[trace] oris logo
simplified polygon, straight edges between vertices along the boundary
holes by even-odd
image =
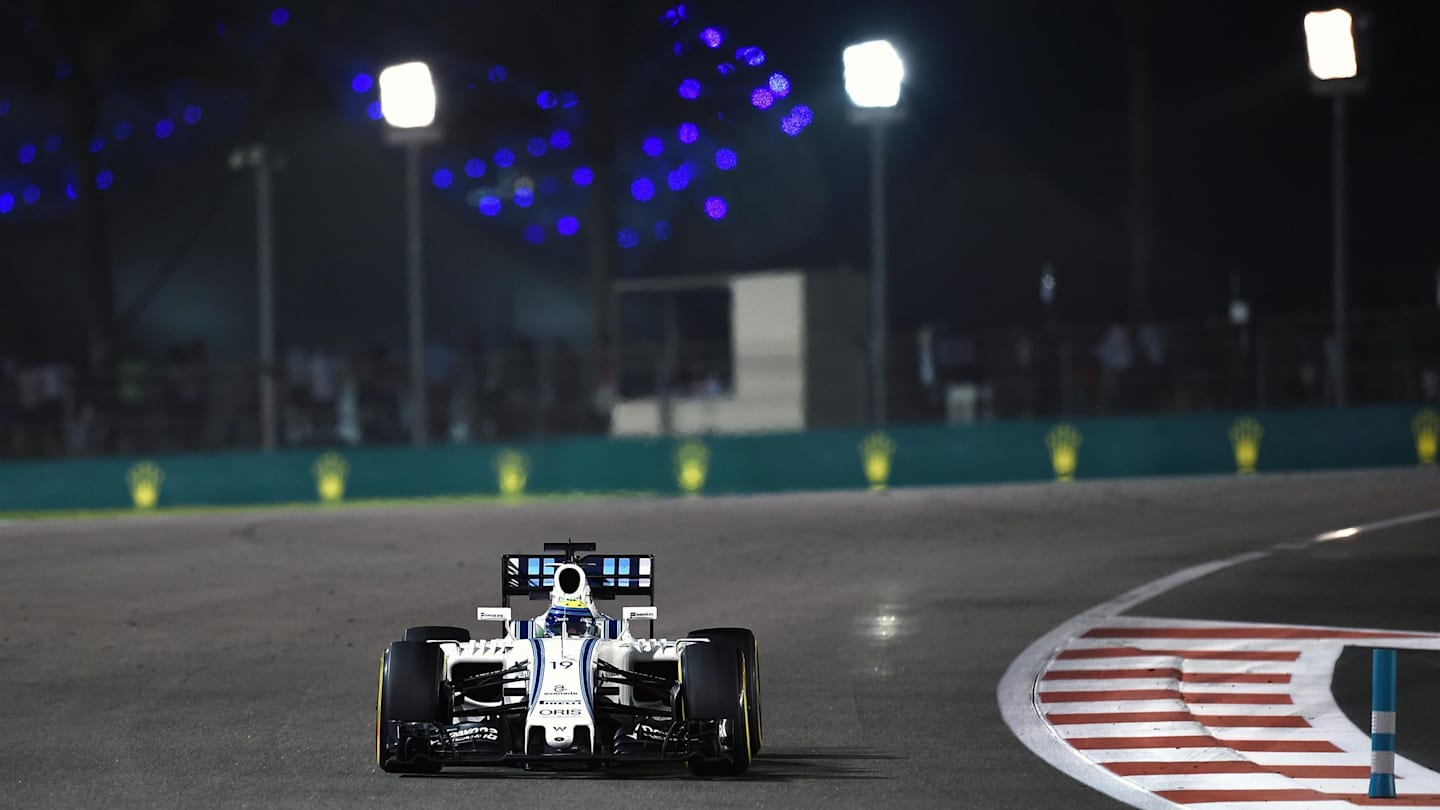
[[[583,712],[580,708],[568,709],[559,709],[543,708],[538,710],[537,715],[544,717],[574,717],[583,716]]]

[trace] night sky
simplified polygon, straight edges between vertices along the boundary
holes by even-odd
[[[868,267],[866,133],[846,123],[840,52],[853,41],[888,36],[907,60],[906,120],[894,134],[889,151],[892,317],[899,328],[944,321],[967,329],[1037,321],[1040,267],[1053,262],[1059,279],[1057,312],[1070,321],[1097,322],[1125,312],[1129,255],[1130,64],[1125,9],[1145,9],[1136,40],[1148,63],[1155,239],[1152,302],[1160,320],[1198,320],[1224,313],[1234,272],[1259,318],[1324,317],[1330,306],[1330,106],[1310,93],[1301,18],[1313,5],[1288,2],[980,2],[790,3],[686,3],[690,22],[716,25],[728,41],[760,44],[795,85],[790,100],[814,108],[814,124],[792,139],[775,130],[781,112],[734,109],[715,143],[740,152],[736,172],[707,171],[686,194],[724,194],[731,212],[718,224],[662,193],[644,205],[624,195],[636,173],[650,172],[635,146],[651,132],[668,135],[687,114],[672,89],[689,68],[666,60],[673,33],[658,22],[668,4],[628,3],[616,22],[631,70],[616,104],[629,111],[617,147],[618,223],[639,233],[639,246],[617,252],[622,276],[808,265]],[[113,81],[145,127],[179,98],[209,94],[195,137],[172,149],[133,152],[105,194],[120,309],[173,257],[179,257],[136,329],[153,333],[219,323],[239,336],[250,326],[251,222],[246,179],[223,170],[231,146],[261,132],[317,159],[289,169],[308,186],[280,204],[281,331],[315,307],[311,291],[348,285],[358,320],[327,325],[343,333],[384,311],[399,291],[398,156],[383,146],[349,77],[399,58],[432,58],[448,101],[447,145],[425,169],[460,172],[465,158],[552,128],[526,100],[512,106],[487,102],[486,66],[505,61],[510,86],[561,87],[580,82],[582,51],[595,34],[568,1],[499,5],[456,0],[415,9],[404,3],[290,3],[285,26],[267,25],[273,6],[235,1],[195,11],[146,35],[161,50]],[[1440,3],[1373,2],[1370,91],[1350,103],[1351,298],[1357,310],[1434,312],[1440,205],[1440,64],[1432,47]],[[543,245],[526,244],[522,219],[480,216],[460,184],[426,188],[433,286],[463,300],[469,258],[553,285],[584,288],[584,250],[553,233],[554,210]],[[64,280],[78,218],[67,207],[18,206],[0,218],[0,308],[12,343],[74,304]],[[45,115],[16,102],[0,122],[0,185],[22,189],[33,166],[16,166],[16,146],[44,138]],[[19,97],[25,54],[40,46],[23,8],[1,14],[8,56],[0,62],[0,97]],[[524,317],[491,302],[455,305],[451,318],[489,318],[523,330]],[[229,300],[235,312],[174,315],[187,307],[222,307]],[[278,63],[288,78],[265,86],[260,77]],[[224,29],[224,49],[193,38]],[[306,150],[323,130],[336,148]],[[221,203],[209,224],[199,212]]]
[[[1100,295],[1081,294],[1093,314],[1109,299],[1123,307],[1129,185],[1128,68],[1121,2],[960,2],[941,14],[925,3],[843,4],[820,22],[797,11],[768,16],[792,35],[803,30],[810,81],[839,87],[841,67],[832,54],[848,40],[879,34],[892,37],[907,58],[905,101],[913,117],[900,136],[910,165],[944,154],[959,176],[950,184],[944,177],[895,171],[897,212],[923,208],[956,204],[933,190],[965,193],[966,174],[982,174],[987,160],[1021,166],[1073,203],[1075,217],[1114,240],[1115,252],[1068,259],[1039,244],[1000,246],[977,256],[946,252],[944,233],[917,233],[898,221],[897,308],[916,313],[937,302],[927,289],[952,294],[967,317],[984,317],[1034,295],[1040,262],[1050,258],[1059,269],[1063,300],[1075,301],[1075,272]],[[1175,317],[1197,317],[1222,311],[1232,269],[1258,312],[1328,312],[1330,268],[1330,105],[1310,94],[1302,21],[1304,12],[1327,7],[1295,2],[1151,2],[1144,43],[1151,65],[1157,251],[1155,294],[1160,311]],[[1358,308],[1434,308],[1435,274],[1440,262],[1440,61],[1432,45],[1440,4],[1421,2],[1372,3],[1370,93],[1350,101],[1350,180],[1352,300]],[[864,168],[862,140],[842,130],[835,133]],[[989,227],[1011,227],[986,218],[983,199],[965,207]],[[850,218],[842,232],[864,231],[864,218]],[[927,243],[907,252],[909,240]],[[1053,227],[1042,221],[1031,234]]]

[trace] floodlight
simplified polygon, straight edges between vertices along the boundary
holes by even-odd
[[[428,66],[422,62],[412,62],[386,68],[379,74],[381,109],[384,119],[392,126],[405,129],[429,126],[435,119],[436,97],[434,87]]]
[[[1352,15],[1345,9],[1308,13],[1304,20],[1310,71],[1319,80],[1353,79],[1358,75],[1358,68]]]
[[[847,47],[843,53],[845,89],[852,103],[859,107],[895,107],[899,100],[901,84],[904,77],[904,68],[900,56],[888,41],[878,40]]]

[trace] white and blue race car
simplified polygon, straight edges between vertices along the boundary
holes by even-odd
[[[677,640],[637,637],[631,632],[635,621],[655,621],[652,555],[594,555],[594,543],[545,543],[543,555],[503,555],[502,607],[478,609],[478,620],[503,624],[500,638],[475,640],[465,628],[442,626],[411,627],[384,652],[380,666],[376,737],[377,765],[389,773],[432,773],[449,766],[515,765],[559,770],[598,769],[626,762],[683,761],[697,775],[718,776],[743,774],[762,743],[758,647],[752,631],[739,628],[698,629]],[[510,599],[549,599],[549,609],[534,619],[513,620]],[[638,597],[649,603],[622,607],[618,621],[598,610],[597,601]]]

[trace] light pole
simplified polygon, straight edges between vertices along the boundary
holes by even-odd
[[[1348,399],[1347,226],[1346,171],[1346,97],[1365,90],[1365,80],[1360,74],[1355,32],[1355,20],[1347,10],[1337,9],[1308,13],[1304,20],[1309,66],[1313,78],[1312,89],[1317,96],[1330,97],[1332,106],[1332,236],[1334,331],[1334,405],[1345,408]]]
[[[888,41],[877,40],[850,46],[843,53],[845,89],[853,105],[850,111],[850,122],[870,127],[871,252],[872,256],[870,367],[871,377],[871,417],[875,427],[884,426],[886,419],[886,342],[887,332],[886,285],[885,137],[885,127],[902,119],[903,115],[897,108],[905,68],[900,56]]]
[[[408,327],[410,384],[412,395],[411,436],[414,446],[424,446],[426,442],[427,408],[424,350],[423,250],[420,187],[420,156],[424,144],[438,142],[441,132],[432,125],[435,117],[436,95],[429,68],[422,62],[410,62],[386,68],[379,75],[381,109],[384,118],[391,128],[387,133],[387,143],[405,147],[405,197],[406,219]]]
[[[268,152],[264,144],[258,143],[235,149],[228,158],[231,170],[252,169],[255,175],[258,296],[258,384],[261,445],[265,452],[273,452],[276,445],[275,350],[273,272],[273,224],[271,174],[273,170],[282,166],[284,162]]]

